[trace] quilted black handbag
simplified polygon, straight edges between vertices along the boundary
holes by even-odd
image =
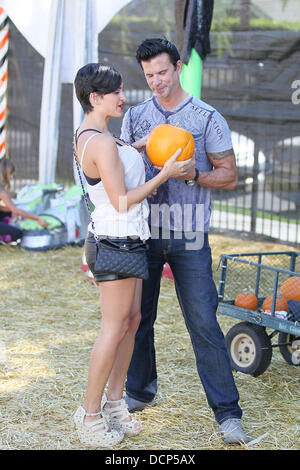
[[[129,239],[121,240],[109,238],[97,240],[97,258],[95,264],[95,272],[99,272],[105,274],[117,274],[126,277],[134,277],[144,279],[148,279],[148,269],[146,255],[146,245],[140,240]]]
[[[82,180],[78,162],[76,156],[75,150],[73,144],[73,153],[87,208],[89,213],[97,247],[97,256],[95,264],[95,273],[108,274],[115,274],[126,277],[132,277],[144,279],[148,279],[149,275],[148,270],[148,266],[146,254],[146,245],[144,241],[128,237],[123,239],[118,239],[111,237],[107,237],[100,239],[96,233],[87,197]],[[144,223],[143,214],[143,206],[141,202],[140,206],[141,210],[142,228]]]

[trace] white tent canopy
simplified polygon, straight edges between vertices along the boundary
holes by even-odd
[[[128,0],[83,0],[0,0],[0,4],[18,29],[27,40],[45,59],[40,128],[39,167],[39,182],[43,184],[54,183],[58,142],[58,135],[61,83],[73,83],[76,71],[87,62],[97,62],[98,35],[105,27],[116,13],[131,0]],[[81,117],[80,106],[74,98],[74,128],[77,128]]]
[[[63,35],[62,40],[62,54],[60,78],[63,83],[73,83],[75,60],[75,54],[74,47],[78,29],[77,14],[80,11],[86,6],[91,13],[90,24],[90,31],[91,43],[89,47],[93,52],[95,58],[97,58],[97,45],[98,35],[105,27],[116,13],[131,0],[113,0],[109,2],[105,0],[60,0],[60,4],[64,5],[64,10],[62,30]],[[49,52],[49,34],[51,23],[51,19],[55,13],[55,0],[0,0],[0,4],[4,9],[14,24],[31,45],[45,58]],[[84,18],[80,17],[79,22],[84,23]]]

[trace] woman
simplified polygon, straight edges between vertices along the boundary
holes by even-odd
[[[182,149],[177,151],[154,178],[145,183],[145,170],[142,158],[137,150],[145,147],[146,139],[136,142],[133,147],[119,141],[109,133],[108,124],[110,117],[123,117],[123,105],[126,99],[123,89],[122,79],[118,71],[111,67],[99,64],[88,64],[79,70],[75,79],[76,95],[83,109],[85,115],[80,127],[75,134],[74,145],[77,160],[86,178],[89,196],[95,207],[92,216],[96,233],[100,238],[104,236],[124,238],[129,237],[149,238],[149,228],[147,222],[149,210],[145,198],[169,178],[184,174],[187,162],[175,162]],[[126,403],[122,398],[125,380],[132,354],[135,334],[140,321],[140,309],[142,285],[142,279],[130,278],[121,278],[116,275],[106,275],[95,272],[96,246],[93,234],[89,233],[85,246],[87,262],[100,288],[100,303],[102,315],[101,332],[94,345],[90,359],[87,389],[83,403],[77,410],[74,416],[74,420],[81,442],[93,446],[110,447],[120,442],[125,435],[137,435],[141,430],[141,424],[129,415]],[[107,393],[103,393],[107,384]]]
[[[46,228],[50,224],[47,221],[29,212],[19,209],[12,201],[7,191],[10,189],[10,181],[15,171],[15,165],[7,158],[2,158],[0,161],[0,236],[4,236],[9,237],[9,241],[16,241],[22,237],[22,230],[3,221],[8,217],[21,217],[37,221],[42,227]]]

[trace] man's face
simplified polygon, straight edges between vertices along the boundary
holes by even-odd
[[[175,66],[173,65],[168,54],[166,53],[162,53],[157,56],[147,61],[142,61],[141,63],[145,76],[148,85],[152,91],[156,94],[158,98],[167,99],[172,96],[172,95],[178,87],[180,83],[179,80],[181,69],[181,63],[179,60]]]

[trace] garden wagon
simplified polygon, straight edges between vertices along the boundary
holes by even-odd
[[[285,280],[293,276],[299,277],[300,285],[300,252],[292,251],[283,252],[271,252],[228,254],[222,254],[220,258],[220,266],[221,266],[218,292],[219,298],[219,313],[242,320],[231,328],[226,335],[226,343],[233,369],[255,376],[262,374],[268,367],[271,361],[273,348],[277,346],[286,362],[296,366],[300,366],[300,300],[288,300],[288,311],[276,311],[275,306],[276,297],[280,295],[280,288]],[[256,310],[251,310],[247,308],[242,308],[235,305],[235,297],[246,288],[254,293],[259,301]],[[263,313],[261,306],[268,296],[272,296],[272,309],[267,313]],[[279,338],[276,343],[271,341],[275,338]]]

